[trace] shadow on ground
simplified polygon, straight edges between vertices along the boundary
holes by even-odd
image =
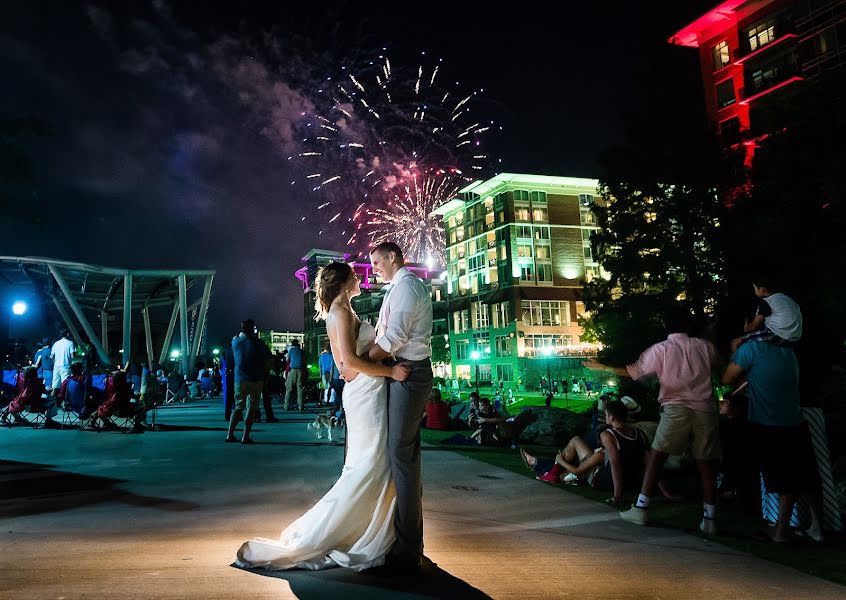
[[[195,503],[172,499],[138,495],[116,487],[122,480],[54,470],[48,465],[0,460],[0,518],[14,517],[60,511],[105,502],[114,502],[166,511],[187,511],[200,507]]]
[[[288,581],[292,592],[301,600],[312,600],[328,598],[342,598],[346,600],[366,599],[371,600],[413,598],[429,598],[467,600],[489,600],[490,596],[440,568],[436,564],[426,559],[422,573],[416,576],[380,577],[356,573],[346,569],[329,569],[321,571],[292,570],[286,571],[268,571],[261,569],[247,569],[250,573],[260,576],[271,577]]]

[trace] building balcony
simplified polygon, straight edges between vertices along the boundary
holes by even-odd
[[[757,35],[747,38],[743,32],[738,32],[740,37],[740,46],[733,53],[734,64],[739,65],[764,54],[777,47],[783,47],[784,43],[797,37],[793,19],[783,16],[774,21],[770,30],[763,30]]]
[[[742,99],[739,104],[745,105],[775,90],[802,79],[795,54],[786,54],[775,61],[748,71],[745,75],[745,84],[739,95]]]

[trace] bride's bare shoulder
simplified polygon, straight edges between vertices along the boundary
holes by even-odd
[[[348,307],[333,305],[330,308],[327,314],[326,319],[327,326],[331,325],[337,327],[351,326],[355,321],[355,315]]]

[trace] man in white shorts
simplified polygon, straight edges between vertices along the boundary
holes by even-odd
[[[75,349],[75,344],[70,338],[70,332],[67,330],[62,330],[60,339],[53,344],[50,353],[53,363],[52,396],[57,396],[63,382],[70,375],[70,367]]]

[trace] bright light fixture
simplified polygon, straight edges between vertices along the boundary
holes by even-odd
[[[471,359],[476,360],[478,360],[480,357],[480,353],[477,351],[475,350],[471,352]]]
[[[22,315],[26,312],[28,307],[26,303],[22,301],[15,301],[12,306],[12,313],[19,316]]]

